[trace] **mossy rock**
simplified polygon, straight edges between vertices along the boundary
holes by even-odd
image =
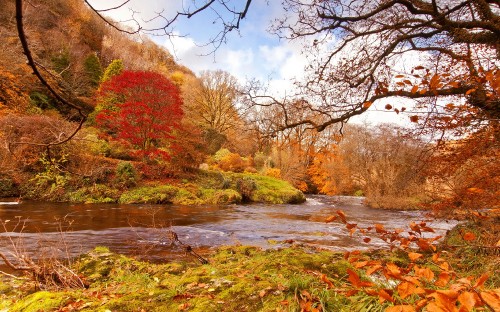
[[[225,189],[223,190],[217,190],[209,200],[211,203],[216,204],[232,204],[241,203],[242,199],[242,195],[236,191],[231,189]]]
[[[75,191],[68,194],[68,197],[71,202],[78,203],[116,203],[121,195],[119,191],[102,184],[97,184],[90,187],[83,187]]]
[[[147,204],[159,204],[172,203],[179,190],[177,187],[169,185],[162,185],[158,186],[146,186],[134,188],[130,190],[123,193],[120,197],[118,201],[119,203],[128,204],[149,203]]]

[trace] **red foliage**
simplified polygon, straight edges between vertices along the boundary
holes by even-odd
[[[169,153],[159,147],[168,147],[167,143],[174,138],[174,130],[179,129],[183,113],[181,106],[182,101],[178,87],[165,77],[158,73],[142,71],[124,71],[123,73],[104,83],[100,89],[99,98],[104,101],[112,101],[112,108],[103,109],[96,117],[97,124],[109,133],[112,138],[130,143],[139,150],[138,154],[144,157],[152,156],[165,158],[169,158]]]

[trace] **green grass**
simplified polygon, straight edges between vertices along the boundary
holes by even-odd
[[[348,269],[355,270],[350,262],[344,258],[344,254],[303,248],[298,246],[276,250],[267,250],[246,246],[227,246],[220,248],[207,257],[210,263],[202,265],[186,256],[185,260],[162,264],[154,264],[111,253],[106,247],[99,247],[75,260],[73,270],[83,276],[89,285],[89,289],[72,289],[34,292],[33,283],[14,280],[0,282],[1,308],[6,311],[50,311],[75,309],[81,311],[179,311],[300,311],[305,297],[313,307],[321,307],[326,311],[383,311],[393,304],[387,301],[381,302],[378,296],[369,295],[361,289],[347,296],[345,289],[350,289]],[[464,253],[459,257],[449,252],[441,253],[454,268],[457,279],[473,275],[478,276],[488,271],[493,272],[499,260],[485,255],[475,259],[476,254]],[[402,267],[410,266],[407,253],[396,250],[364,253],[355,256],[360,260],[379,260],[384,263],[397,263]],[[395,302],[402,302],[394,283],[388,283],[381,275],[371,280],[377,285],[373,289],[393,289]],[[472,225],[464,225],[452,231],[445,241],[459,243],[457,235],[460,231],[478,229]],[[435,265],[430,255],[418,261],[418,265],[433,269]],[[499,288],[500,282],[493,276],[485,285],[488,289]],[[413,295],[403,301],[414,305],[421,297]],[[476,263],[473,273],[464,263]],[[429,290],[436,289],[432,281],[425,285]],[[365,281],[372,278],[360,273],[360,277]],[[328,279],[330,285],[322,279],[323,273]]]
[[[244,173],[227,173],[206,171],[201,173],[190,183],[183,183],[182,186],[164,185],[153,185],[136,187],[122,193],[117,202],[129,204],[142,203],[160,204],[169,203],[185,205],[210,204],[226,204],[239,203],[243,201],[268,203],[277,204],[292,203],[293,204],[305,201],[305,197],[303,193],[293,187],[287,182],[270,177]],[[81,193],[76,193],[75,197]]]

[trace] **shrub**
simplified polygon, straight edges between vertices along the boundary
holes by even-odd
[[[236,185],[236,190],[241,194],[242,198],[242,200],[247,201],[251,200],[253,193],[257,188],[257,185],[255,181],[250,178],[245,177],[243,178],[238,178],[235,183]]]
[[[11,179],[7,177],[1,177],[0,175],[0,197],[10,197],[17,196],[19,191],[18,191],[16,186],[12,179]]]
[[[223,148],[223,149],[218,150],[213,157],[212,157],[215,162],[219,162],[222,161],[223,158],[230,155],[232,153],[227,149]]]
[[[127,188],[130,187],[136,186],[139,179],[139,176],[134,166],[131,162],[126,161],[123,161],[119,162],[116,169],[116,173],[115,182],[118,186]]]
[[[268,176],[278,179],[282,178],[281,177],[281,170],[278,168],[268,168],[264,171],[264,175]]]
[[[179,188],[176,194],[172,200],[172,203],[182,205],[192,205],[201,204],[204,202],[195,195],[189,191],[185,189],[181,188],[180,190]]]
[[[356,190],[353,195],[356,196],[360,197],[364,196],[364,194],[363,190]]]
[[[268,166],[268,164],[270,161],[270,157],[261,152],[257,152],[254,157],[254,165],[257,170],[260,170]]]
[[[224,171],[241,172],[243,172],[247,164],[246,162],[239,154],[231,153],[222,158],[219,163],[219,167]]]

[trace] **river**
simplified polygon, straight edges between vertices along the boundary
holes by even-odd
[[[55,248],[58,252],[72,256],[89,251],[97,246],[106,246],[115,252],[131,255],[136,255],[155,261],[161,261],[182,256],[182,250],[164,244],[167,240],[165,234],[169,228],[177,234],[180,241],[203,253],[217,246],[238,244],[259,246],[265,248],[277,248],[291,242],[315,246],[340,251],[388,247],[382,240],[374,239],[368,244],[362,242],[362,237],[355,234],[352,238],[341,223],[325,223],[325,219],[340,209],[346,213],[349,222],[364,227],[380,223],[388,229],[402,228],[407,230],[409,222],[426,221],[437,233],[426,233],[427,237],[441,235],[457,224],[453,221],[439,220],[428,220],[423,212],[373,210],[363,205],[361,197],[325,196],[309,196],[305,203],[297,205],[277,205],[253,204],[218,206],[213,205],[197,206],[155,205],[87,204],[52,203],[27,201],[16,204],[0,204],[0,218],[6,227],[0,235],[0,251],[6,254],[16,249],[36,257]]]

